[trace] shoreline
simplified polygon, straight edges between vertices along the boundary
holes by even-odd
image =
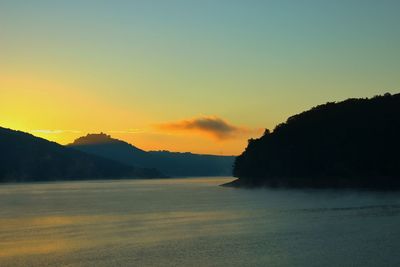
[[[288,180],[283,179],[259,182],[249,182],[238,178],[230,182],[219,185],[223,187],[228,187],[242,189],[258,189],[262,188],[277,189],[305,189],[328,190],[350,190],[363,191],[396,192],[400,192],[400,184],[382,184],[378,185],[357,183],[346,181],[340,180],[333,182],[333,181],[322,183],[315,182],[311,183],[306,181],[299,181],[293,182],[293,180],[287,179]]]

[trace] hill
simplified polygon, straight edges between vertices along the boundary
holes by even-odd
[[[387,94],[369,99],[350,99],[337,103],[328,103],[289,118],[286,122],[279,125],[270,133],[267,129],[261,138],[249,140],[246,150],[235,160],[234,169],[234,176],[240,178],[231,185],[242,186],[277,186],[310,187],[350,187],[383,188],[388,189],[400,187],[400,94],[391,95]]]
[[[232,169],[234,158],[233,156],[199,155],[199,154],[173,152],[165,151],[144,151],[126,142],[114,138],[104,133],[98,134],[89,134],[83,137],[77,139],[72,143],[67,146],[87,153],[88,153],[115,160],[126,164],[148,168],[153,167],[159,170],[163,173],[169,176],[179,177],[188,176],[228,176],[232,175]]]
[[[136,168],[119,162],[77,151],[26,133],[0,127],[0,182],[46,181],[63,180],[97,179],[112,178],[151,178],[163,176],[159,172],[153,169]]]

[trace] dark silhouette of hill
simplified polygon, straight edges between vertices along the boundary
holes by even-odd
[[[181,153],[165,151],[144,151],[126,142],[116,139],[103,133],[98,134],[92,134],[76,139],[73,143],[68,146],[84,152],[115,160],[127,164],[143,167],[153,167],[159,170],[163,173],[169,176],[181,177],[186,176],[225,176],[232,175],[232,169],[234,158],[233,156],[202,155],[189,153]]]
[[[20,131],[16,131],[0,127],[0,182],[46,181],[63,180],[97,179],[110,178],[153,178],[162,176],[157,170],[138,168],[108,159],[92,155],[72,149]]]
[[[400,188],[400,94],[391,95],[386,94],[369,99],[350,99],[337,103],[328,103],[313,108],[307,111],[289,118],[286,123],[279,124],[272,132],[266,131],[262,138],[249,140],[248,146],[242,154],[236,158],[234,166],[234,176],[240,178],[231,184],[238,186],[278,186],[311,187],[362,187],[376,189],[385,189]]]

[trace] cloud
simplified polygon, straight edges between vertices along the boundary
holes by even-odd
[[[253,132],[245,127],[232,125],[225,120],[221,118],[214,116],[202,116],[200,117],[174,122],[164,123],[156,125],[156,128],[162,131],[167,132],[192,132],[200,134],[204,134],[215,139],[219,140],[223,140],[241,137],[245,134]]]
[[[27,131],[31,133],[46,134],[54,134],[73,133],[84,133],[84,131],[78,130],[71,130],[53,129],[32,129],[34,130],[29,130]],[[138,134],[147,132],[143,129],[129,129],[127,130],[109,130],[105,131],[106,133],[115,134]]]
[[[137,134],[146,133],[146,130],[144,129],[129,129],[127,130],[110,130],[106,131],[107,133],[114,134],[114,133],[117,134]]]
[[[32,130],[27,131],[31,133],[50,134],[54,134],[69,133],[81,133],[81,131],[77,130],[62,130],[42,129],[36,129]]]

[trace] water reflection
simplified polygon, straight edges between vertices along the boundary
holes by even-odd
[[[396,194],[385,194],[319,191],[314,192],[291,190],[240,190],[216,186],[232,178],[199,178],[189,179],[119,181],[52,183],[16,185],[4,185],[0,187],[0,266],[212,266],[332,266],[353,265],[376,266],[384,262],[391,266],[400,264],[396,249],[400,244],[397,238],[400,234],[400,197]]]

